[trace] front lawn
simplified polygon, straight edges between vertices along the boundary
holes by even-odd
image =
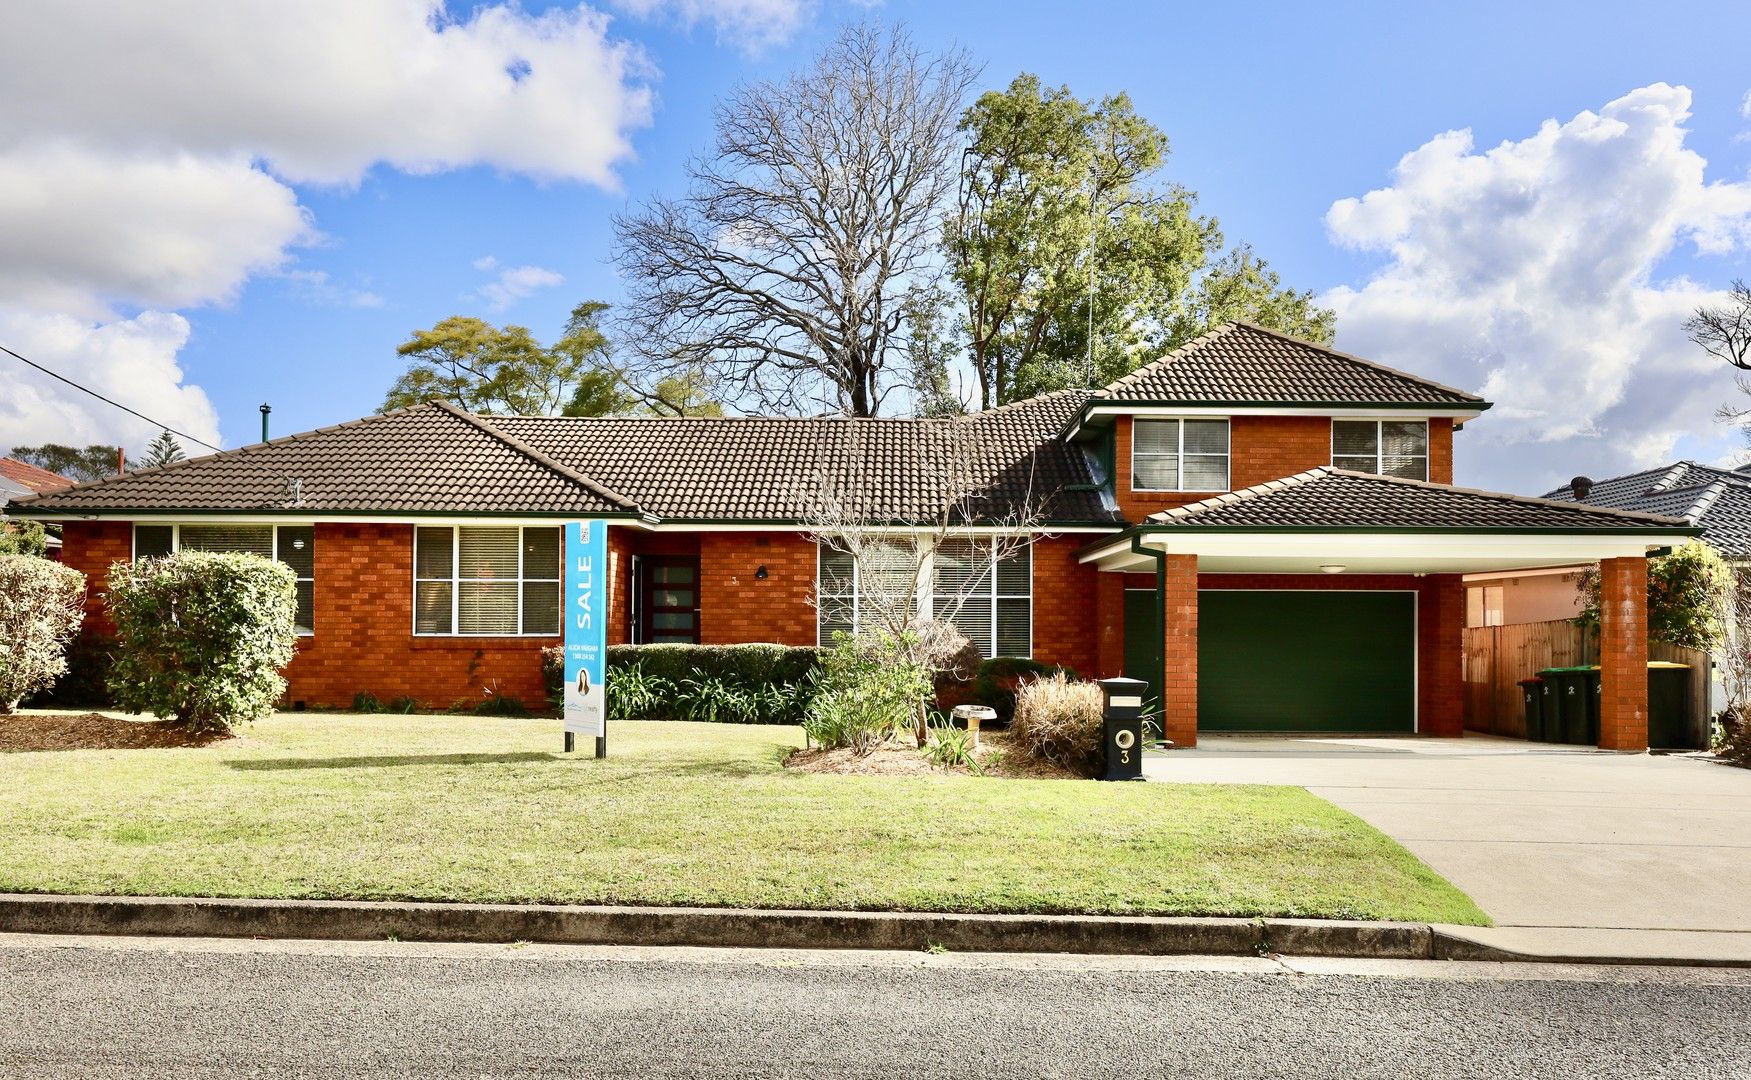
[[[246,729],[242,738],[200,748],[0,754],[0,891],[221,896],[657,904],[862,909],[1312,916],[1487,923],[1478,907],[1401,847],[1349,814],[1297,788],[1129,784],[943,776],[888,778],[799,774],[778,763],[801,739],[797,729],[673,723],[617,724],[608,761],[558,754],[558,721],[459,717],[284,714]]]

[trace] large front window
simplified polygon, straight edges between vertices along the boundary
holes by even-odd
[[[1137,419],[1132,422],[1132,487],[1133,491],[1222,492],[1229,490],[1229,425],[1227,419]]]
[[[835,633],[855,634],[913,618],[922,611],[951,624],[978,648],[982,656],[1031,657],[1031,548],[1024,546],[1012,552],[995,550],[992,539],[954,538],[937,541],[921,561],[910,539],[864,544],[861,559],[826,542],[818,546],[819,591],[817,619],[819,644],[831,644]]]
[[[264,525],[193,524],[173,525],[137,524],[134,529],[134,559],[165,556],[181,549],[254,554],[280,561],[292,569],[296,579],[297,601],[295,628],[299,635],[312,635],[314,623],[314,527],[309,525]]]
[[[558,526],[418,527],[415,536],[414,629],[417,635],[509,636],[524,635],[556,635],[560,632],[561,576],[561,531]]]
[[[1338,468],[1416,480],[1428,480],[1428,423],[1423,420],[1406,421],[1390,420],[1334,420],[1332,426],[1332,464]]]

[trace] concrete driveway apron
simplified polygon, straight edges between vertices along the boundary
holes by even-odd
[[[1512,928],[1560,928],[1571,938],[1601,939],[1609,931],[1660,931],[1627,940],[1684,942],[1690,952],[1709,944],[1703,934],[1728,934],[1714,945],[1751,952],[1751,772],[1696,757],[1635,755],[1479,736],[1459,738],[1203,737],[1195,749],[1149,754],[1145,774],[1155,781],[1294,784],[1349,810],[1399,842],[1472,897],[1506,931]],[[1540,937],[1560,941],[1554,929]]]

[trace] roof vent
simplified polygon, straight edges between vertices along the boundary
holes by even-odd
[[[1570,482],[1570,487],[1574,500],[1578,502],[1584,501],[1594,485],[1594,481],[1585,475],[1572,478]]]

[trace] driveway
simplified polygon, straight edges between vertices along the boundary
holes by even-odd
[[[1151,781],[1294,784],[1349,810],[1398,841],[1471,896],[1504,929],[1492,936],[1501,944],[1521,939],[1557,940],[1665,943],[1688,952],[1721,950],[1751,953],[1751,772],[1696,758],[1622,754],[1480,736],[1457,738],[1202,737],[1197,748],[1147,756],[1145,770]],[[1662,932],[1613,935],[1615,931]]]

